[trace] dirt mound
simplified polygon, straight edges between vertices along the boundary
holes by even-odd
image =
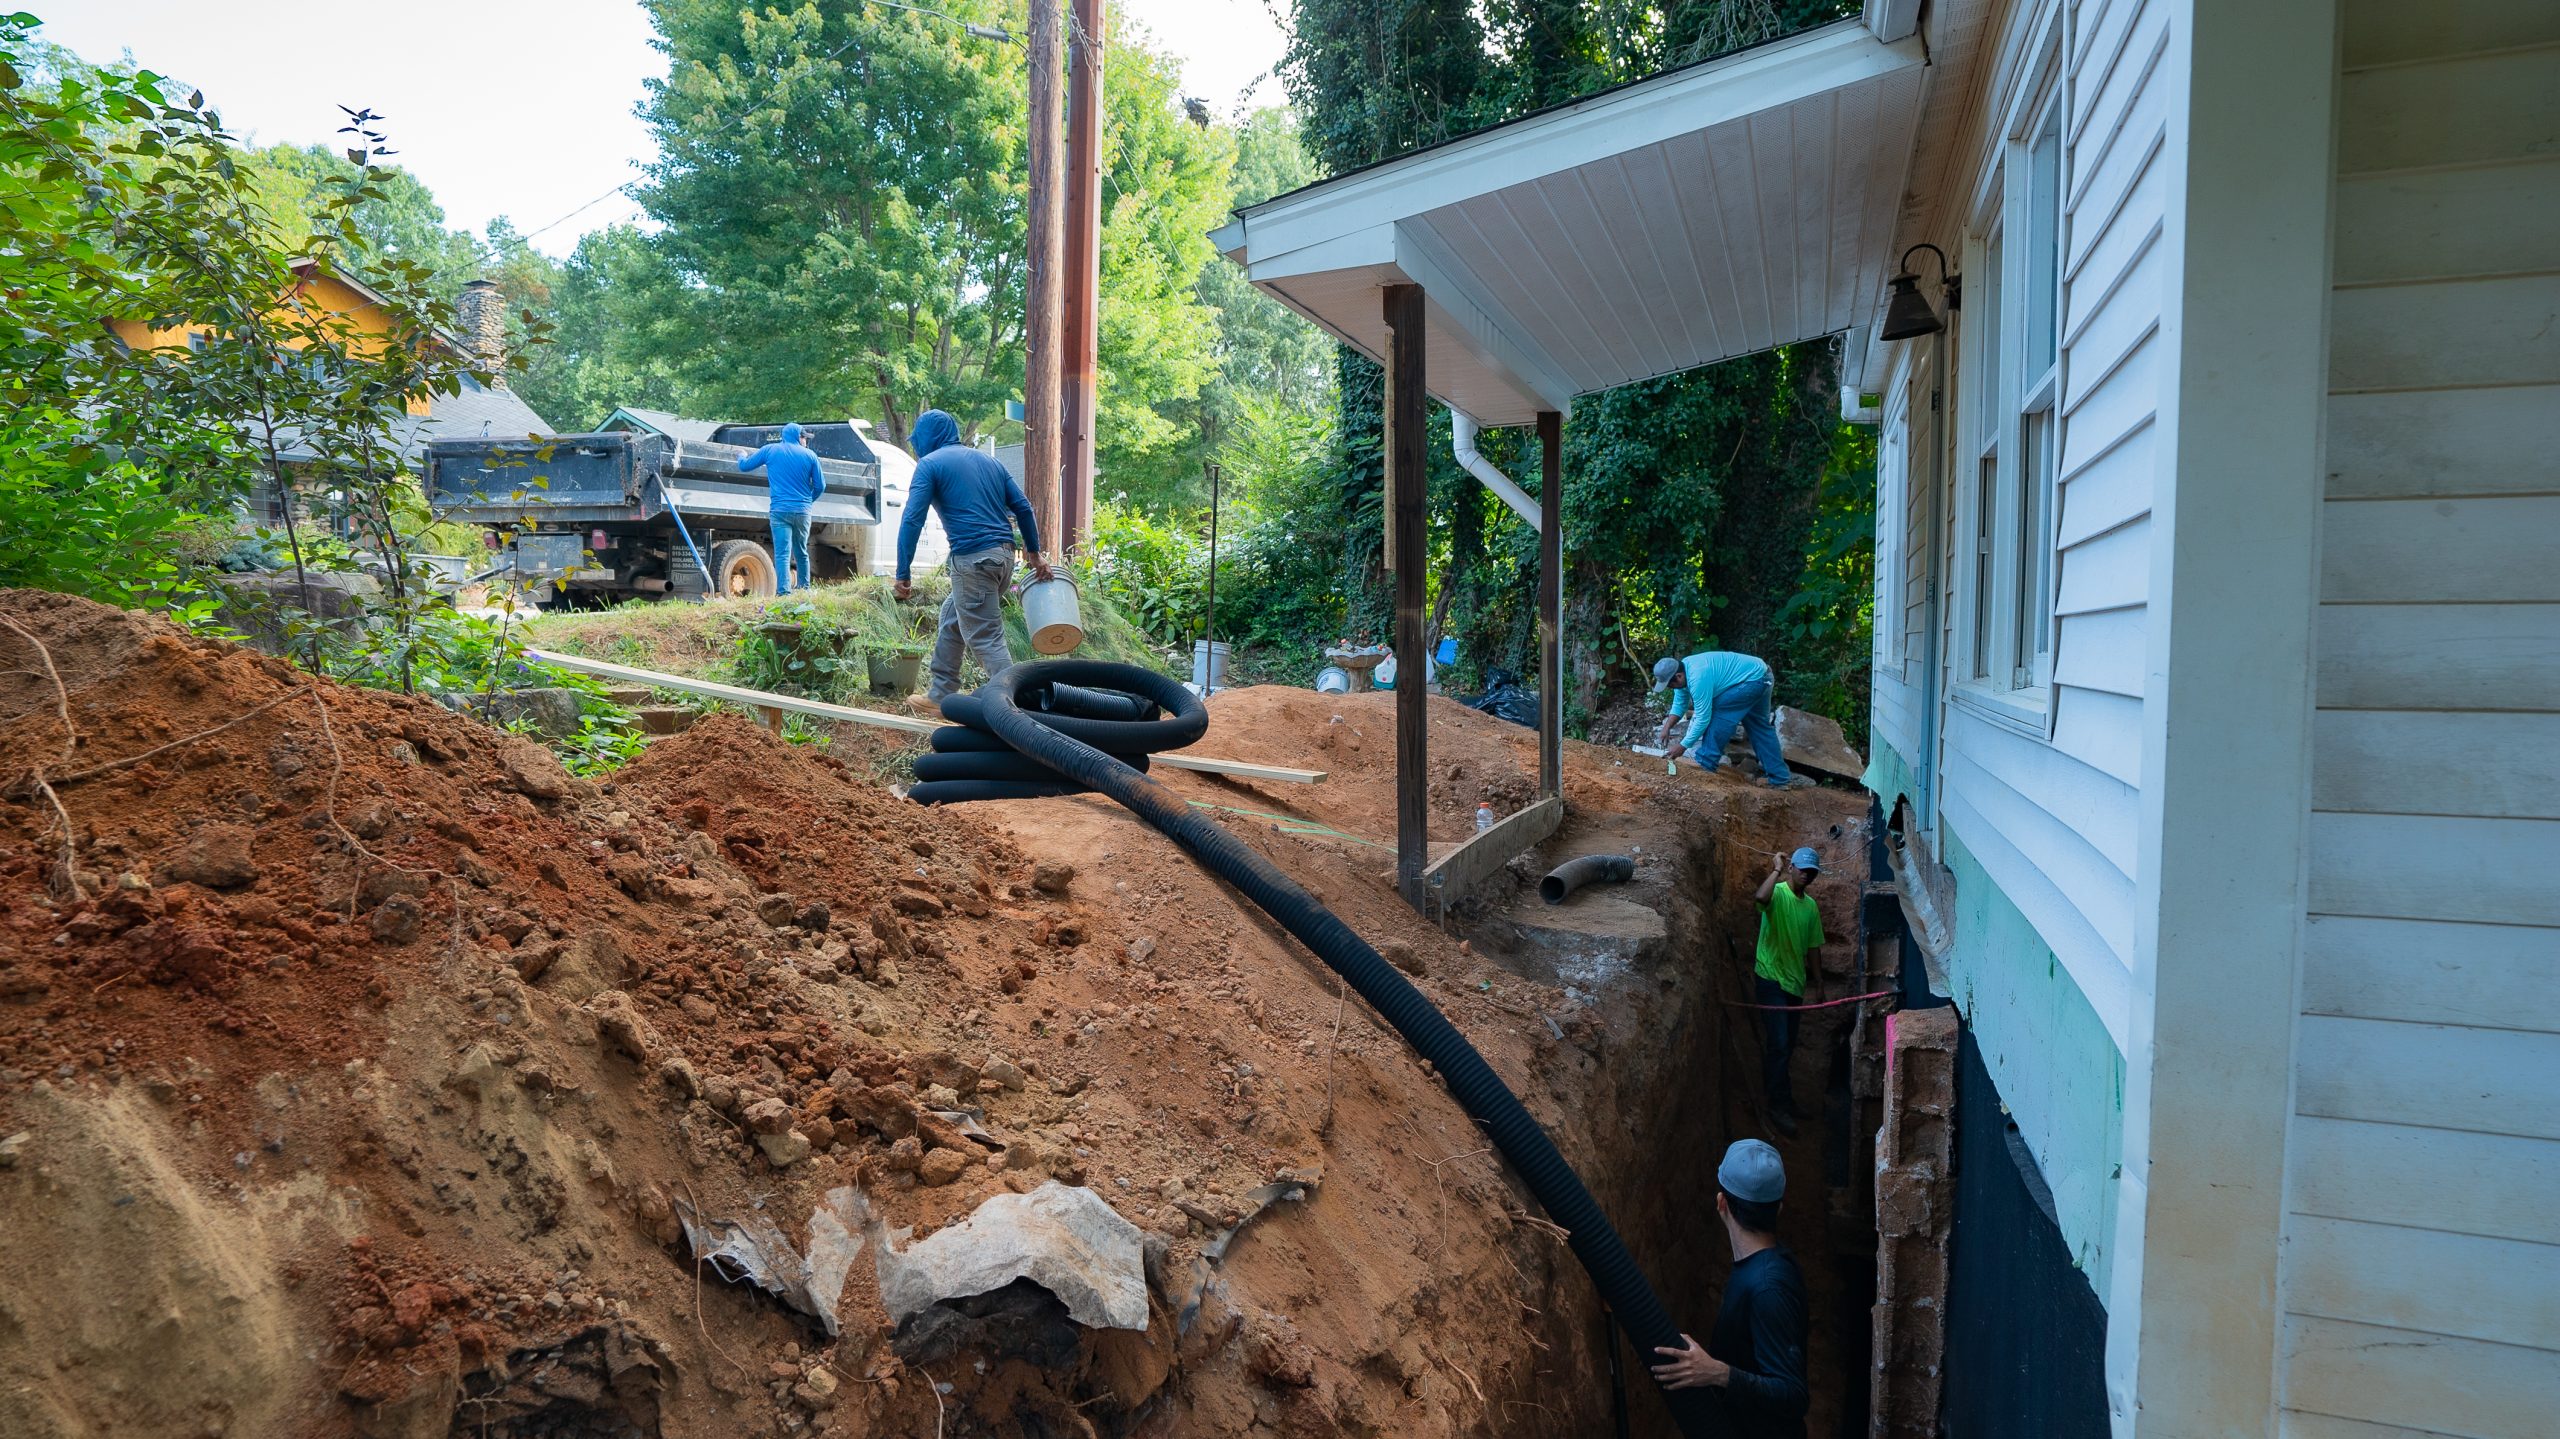
[[[713,718],[601,785],[567,778],[541,749],[425,702],[318,682],[278,661],[77,600],[0,594],[0,695],[0,1209],[22,1257],[0,1281],[0,1367],[29,1378],[23,1433],[339,1435],[911,1433],[1465,1433],[1513,1430],[1499,1406],[1534,1392],[1543,1300],[1562,1255],[1434,1078],[1274,928],[1124,815],[1093,800],[932,811],[906,805],[842,763]],[[1047,1179],[1091,1187],[1148,1235],[1149,1327],[1095,1332],[993,1300],[893,1332],[865,1253],[843,1289],[840,1338],[691,1262],[676,1212],[765,1219],[796,1243],[828,1190],[853,1185],[901,1245]],[[1414,917],[1377,885],[1373,852],[1301,842],[1246,819],[1237,831],[1406,960],[1527,1093],[1562,1085],[1589,1062],[1536,1007],[1553,1002]],[[1309,751],[1249,736],[1330,721],[1279,694],[1222,696],[1217,749],[1305,764]],[[1449,761],[1516,785],[1521,733],[1457,712]],[[1378,790],[1337,783],[1330,804],[1380,814]]]
[[[1372,838],[1394,840],[1397,695],[1383,690],[1334,696],[1282,686],[1258,686],[1217,692],[1210,700],[1211,730],[1194,748],[1226,759],[1325,770],[1330,782],[1314,787],[1267,785],[1265,792]],[[1427,697],[1426,741],[1431,840],[1454,842],[1470,837],[1479,805],[1505,816],[1535,799],[1539,744],[1534,731],[1473,710],[1445,696]],[[1617,813],[1642,802],[1648,792],[1641,770],[1622,763],[1626,756],[1568,742],[1564,762],[1576,806]]]

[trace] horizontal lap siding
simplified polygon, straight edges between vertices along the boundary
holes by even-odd
[[[2560,562],[2560,223],[2560,7],[2543,0],[2470,0],[2427,6],[2352,0],[2345,6],[2334,264],[2310,870],[2286,1231],[2284,1433],[2303,1439],[2376,1439],[2390,1435],[2502,1436],[2549,1432],[2560,1397],[2560,930]]]

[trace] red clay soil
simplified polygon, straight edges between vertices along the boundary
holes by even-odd
[[[0,1290],[9,1436],[616,1434],[1464,1434],[1573,1432],[1539,1394],[1544,1351],[1583,1321],[1540,1316],[1562,1254],[1439,1083],[1307,954],[1151,832],[1097,799],[925,810],[832,758],[721,717],[663,742],[604,784],[569,778],[543,749],[422,700],[338,687],[264,656],[71,598],[0,591],[0,923],[0,1220],[15,1238]],[[889,1331],[866,1252],[844,1289],[841,1338],[691,1263],[673,1210],[771,1218],[795,1241],[826,1190],[856,1184],[886,1223],[925,1235],[1001,1192],[1054,1178],[1091,1187],[1151,1236],[1149,1329],[1079,1332],[1064,1358],[988,1346],[911,1364]],[[1557,991],[1500,969],[1409,912],[1380,881],[1393,816],[1391,699],[1270,690],[1220,695],[1204,752],[1333,770],[1317,790],[1174,780],[1409,966],[1551,1125],[1568,1124],[1588,1055],[1546,1022]],[[1535,741],[1501,722],[1435,705],[1435,834],[1459,838],[1479,800],[1524,797]],[[1640,806],[1649,787],[1605,752],[1575,747],[1572,799],[1600,816]],[[1199,1251],[1276,1176],[1312,1181],[1314,1198],[1264,1215],[1211,1270]],[[1197,1271],[1214,1277],[1187,1328],[1179,1311]],[[933,1112],[979,1107],[983,1141]]]

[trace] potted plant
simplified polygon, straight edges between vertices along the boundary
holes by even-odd
[[[888,644],[872,647],[867,654],[871,691],[883,697],[901,698],[921,688],[923,662],[930,649],[929,641],[937,620],[933,613],[920,608],[903,614],[904,639]]]

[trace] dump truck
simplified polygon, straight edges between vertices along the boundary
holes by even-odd
[[[428,443],[423,477],[430,508],[439,520],[483,526],[497,573],[523,581],[538,604],[645,597],[771,596],[777,591],[765,474],[738,470],[739,458],[780,436],[780,425],[722,425],[708,442],[650,433],[617,431],[536,438],[443,438]],[[804,424],[802,441],[818,455],[826,489],[811,509],[811,558],[816,579],[863,573],[882,514],[881,463],[853,424]]]

